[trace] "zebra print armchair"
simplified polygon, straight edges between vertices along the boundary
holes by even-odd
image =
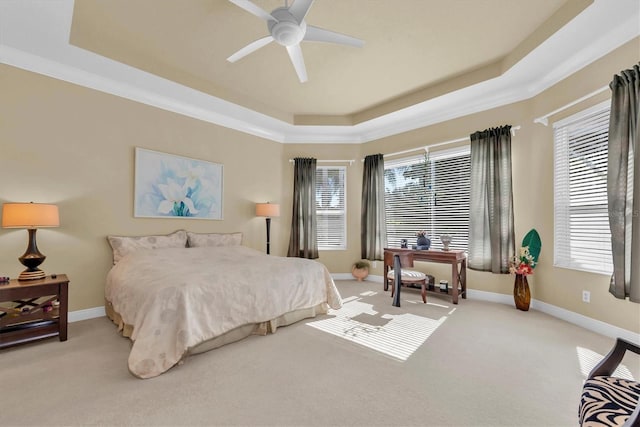
[[[640,427],[640,382],[623,379],[612,376],[615,370],[622,360],[627,350],[640,355],[640,346],[618,337],[613,348],[605,357],[591,372],[583,387],[579,411],[579,418],[580,426],[585,427],[613,426],[634,427]]]

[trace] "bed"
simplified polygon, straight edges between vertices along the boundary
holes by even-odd
[[[160,375],[182,361],[188,355],[207,351],[254,334],[274,333],[277,328],[342,307],[341,297],[326,267],[318,262],[306,259],[269,256],[240,244],[239,233],[218,235],[188,233],[181,230],[168,236],[149,236],[135,237],[109,236],[109,241],[114,251],[114,264],[107,276],[105,291],[105,306],[107,314],[118,326],[119,330],[133,341],[128,363],[131,373],[140,378],[150,378]]]

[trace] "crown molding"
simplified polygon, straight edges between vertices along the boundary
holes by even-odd
[[[598,0],[533,50],[507,71],[499,76],[355,125],[333,126],[307,126],[288,123],[79,48],[68,43],[73,13],[73,0],[52,0],[45,2],[34,0],[5,0],[0,3],[0,62],[19,68],[215,124],[266,139],[282,143],[364,143],[531,98],[632,39],[640,34],[637,18],[640,14],[640,3],[635,0],[617,0],[614,5],[609,0]]]

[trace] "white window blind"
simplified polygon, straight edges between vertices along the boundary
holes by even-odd
[[[316,169],[316,200],[317,232],[318,250],[335,250],[346,249],[346,167],[342,166],[318,166]]]
[[[612,273],[611,238],[608,220],[607,191],[607,167],[610,102],[606,101],[591,108],[554,124],[555,157],[554,162],[554,266],[608,274]]]
[[[467,250],[469,232],[470,160],[469,146],[448,150],[389,161],[385,160],[385,207],[388,247],[400,247],[401,239],[407,239],[410,247],[416,244],[416,230],[426,230],[431,242],[431,249],[442,249],[440,235],[449,233],[452,237],[451,249]]]

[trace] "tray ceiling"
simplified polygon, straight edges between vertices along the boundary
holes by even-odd
[[[553,22],[547,22],[564,6],[569,9],[561,18],[564,22],[579,13],[590,2],[558,0],[447,0],[315,0],[305,20],[309,24],[351,35],[366,41],[362,49],[322,43],[302,42],[302,49],[309,77],[306,83],[299,82],[284,48],[273,43],[232,64],[225,59],[247,44],[268,34],[265,22],[225,0],[191,0],[184,2],[172,0],[112,0],[108,1],[76,0],[70,42],[74,45],[117,61],[286,121],[322,120],[340,123],[358,121],[354,118],[390,101],[400,102],[415,93],[473,72],[505,59],[524,42],[536,36],[541,43]],[[268,12],[284,5],[284,1],[254,0],[256,4]],[[498,67],[491,76],[504,71],[505,66]]]
[[[351,35],[366,41],[363,49],[307,41],[301,44],[309,80],[300,84],[283,47],[273,43],[232,64],[225,59],[250,42],[268,34],[265,22],[225,0],[108,0],[3,0],[0,4],[0,62],[280,142],[365,142],[446,120],[530,98],[640,34],[640,3],[636,0],[386,0],[316,0],[305,20],[312,25]],[[256,4],[268,12],[285,4],[281,1],[253,0]]]

